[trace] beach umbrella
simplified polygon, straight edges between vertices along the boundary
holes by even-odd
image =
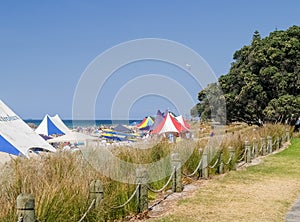
[[[113,130],[117,131],[118,132],[125,132],[123,133],[127,132],[131,132],[131,130],[124,126],[119,124],[119,125],[113,128]]]
[[[118,141],[124,141],[126,140],[126,136],[119,135],[110,133],[105,133],[101,135],[103,136],[102,137],[106,138],[107,139]]]
[[[142,122],[138,125],[137,126],[138,129],[141,130],[149,130],[151,125],[154,123],[153,119],[149,116],[147,117],[145,117]]]

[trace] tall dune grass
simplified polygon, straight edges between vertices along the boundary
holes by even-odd
[[[114,181],[103,175],[88,163],[81,153],[63,152],[62,151],[54,154],[48,154],[29,159],[19,158],[13,159],[4,166],[0,174],[0,221],[17,221],[16,212],[16,198],[21,193],[30,193],[34,195],[36,203],[36,214],[39,221],[78,221],[86,211],[90,204],[89,195],[89,183],[95,179],[99,179],[103,182],[104,188],[104,198],[101,205],[98,209],[91,210],[87,216],[87,221],[104,221],[118,219],[135,212],[135,199],[128,205],[120,209],[112,209],[113,206],[117,206],[125,202],[135,189],[136,185],[123,183]],[[202,155],[203,150],[207,143],[209,138],[203,138],[203,135],[197,135],[203,139],[193,141],[191,140],[182,141],[176,144],[170,144],[166,142],[161,142],[148,149],[142,149],[130,147],[115,147],[111,148],[111,152],[119,158],[127,162],[148,164],[165,158],[170,162],[170,154],[173,152],[179,152],[182,158],[186,160],[182,167],[182,171],[187,174],[191,173],[196,168]],[[274,138],[284,135],[286,126],[280,125],[267,125],[261,128],[247,127],[243,126],[229,127],[227,132],[224,136],[220,147],[218,147],[218,152],[223,152],[224,159],[229,159],[229,154],[228,147],[231,146],[235,148],[238,156],[243,152],[245,140],[251,141],[255,138],[270,136]],[[156,181],[149,184],[155,189],[159,189],[165,184],[168,178]],[[160,170],[170,170],[170,163],[164,167],[169,168]],[[155,199],[156,195],[150,193],[150,198]],[[212,173],[216,173],[215,169]]]

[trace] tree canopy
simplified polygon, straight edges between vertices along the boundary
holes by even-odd
[[[233,61],[228,74],[220,76],[218,83],[213,86],[218,87],[223,91],[223,97],[226,102],[226,118],[228,122],[237,121],[241,121],[251,123],[258,123],[260,120],[274,122],[285,122],[300,115],[300,27],[296,26],[292,26],[287,31],[275,31],[271,33],[266,37],[262,39],[258,31],[255,31],[250,45],[243,47],[235,52],[233,56]],[[210,109],[211,105],[208,99],[205,95],[211,90],[213,85],[210,85],[198,93],[199,104],[192,109],[191,114],[197,114],[203,118],[207,118],[211,113]]]

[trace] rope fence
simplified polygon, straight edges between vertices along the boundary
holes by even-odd
[[[228,165],[229,165],[232,160],[232,155],[231,153],[228,161],[223,164]]]
[[[161,189],[157,190],[156,190],[152,188],[148,185],[147,186],[148,190],[150,190],[150,191],[155,193],[159,193],[165,190],[168,185],[169,185],[172,180],[174,175],[175,175],[175,168],[174,168],[167,182],[166,183]]]
[[[191,177],[195,175],[199,170],[202,164],[202,160],[204,159],[200,158],[200,160],[196,168],[192,173],[187,175],[183,173],[182,174],[187,177]]]
[[[212,166],[207,166],[211,169],[212,169],[216,167],[219,161],[219,158],[217,158],[215,162]]]
[[[83,215],[79,221],[78,219],[78,222],[82,222],[92,208],[96,201],[96,199],[93,199],[89,207],[85,213]]]
[[[203,152],[197,166],[191,174],[184,174],[182,171],[182,163],[179,153],[171,153],[171,160],[172,172],[163,187],[159,189],[154,189],[149,186],[148,181],[148,173],[146,169],[140,168],[136,169],[136,183],[137,185],[135,189],[128,199],[121,205],[110,207],[110,209],[119,209],[124,207],[127,205],[136,197],[137,204],[136,205],[138,214],[146,210],[151,210],[167,198],[172,193],[169,193],[150,207],[148,207],[148,191],[159,193],[163,192],[172,183],[172,192],[182,192],[183,187],[181,175],[192,177],[198,172],[200,173],[203,178],[207,179],[210,172],[208,169],[213,169],[218,166],[218,172],[219,174],[223,173],[223,166],[227,165],[227,170],[236,170],[236,164],[239,163],[239,167],[251,162],[251,159],[255,158],[259,155],[265,155],[274,151],[273,147],[280,148],[284,141],[289,141],[290,137],[288,129],[286,132],[284,136],[273,138],[269,136],[267,138],[261,138],[260,147],[258,151],[258,142],[255,138],[251,146],[249,141],[245,141],[244,150],[241,158],[236,159],[237,151],[231,147],[228,147],[229,153],[228,161],[224,162],[223,152],[216,152],[215,156],[211,157],[208,155],[212,155],[208,149]],[[34,199],[32,195],[20,194],[17,199],[17,218],[23,220],[25,217],[33,219],[27,221],[29,222],[36,221],[34,210]],[[102,182],[99,180],[93,180],[90,185],[89,196],[90,205],[78,221],[79,222],[84,221],[88,214],[93,208],[97,209],[102,201],[104,195]],[[215,157],[216,159],[213,165],[210,165],[208,159],[213,160]]]
[[[118,206],[111,207],[111,209],[117,209],[125,207],[128,203],[129,205],[129,203],[137,193],[139,188],[140,188],[140,184],[138,184],[135,190],[126,202]]]
[[[245,149],[243,154],[242,157],[238,160],[236,161],[239,162],[240,162],[245,159],[246,155],[246,149]]]
[[[264,149],[264,144],[261,144],[261,147],[259,151],[257,152],[260,154],[261,154],[263,149]]]

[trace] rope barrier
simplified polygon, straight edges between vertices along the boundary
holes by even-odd
[[[241,167],[245,165],[246,163],[245,161],[244,163],[239,165],[239,167]]]
[[[126,202],[121,205],[113,207],[110,208],[114,209],[118,209],[123,207],[127,205],[133,198],[136,194],[140,186],[140,184],[138,184],[135,190],[128,200]]]
[[[217,164],[219,160],[219,158],[217,158],[217,159],[213,166],[207,166],[212,169],[217,165]]]
[[[171,180],[173,177],[175,173],[176,168],[174,166],[173,171],[169,178],[167,182],[161,189],[157,190],[154,189],[147,185],[147,188],[151,191],[155,193],[159,193],[163,191],[168,186],[171,181]]]
[[[261,153],[263,149],[264,145],[262,143],[260,150],[259,149],[258,153]]]
[[[193,172],[194,173],[192,173],[188,175],[182,173],[184,176],[191,177],[195,175],[200,168],[200,167],[202,163],[202,158],[201,158],[196,168]]]
[[[250,149],[250,153],[252,157],[254,154],[254,144],[251,149],[251,146]]]
[[[245,160],[246,153],[246,149],[245,149],[244,153],[241,158],[241,159],[238,160],[238,162],[241,162],[244,158]]]
[[[22,215],[18,218],[17,222],[23,222],[23,216]]]
[[[273,141],[275,142],[267,143],[268,144],[261,143],[261,146],[258,152],[259,153],[261,153],[264,148],[268,148],[270,143],[272,149],[272,147],[285,141],[287,141],[288,137],[288,135],[282,135],[284,136],[278,138]],[[164,186],[160,189],[156,190],[152,188],[147,184],[145,184],[147,188],[151,191],[155,193],[159,193],[166,189],[166,188],[169,184],[174,176],[176,172],[176,167],[174,167],[172,172],[168,180]],[[118,209],[123,207],[127,205],[134,197],[141,186],[140,182],[134,191],[127,201],[121,205],[117,206],[111,207],[111,209]],[[78,222],[82,222],[95,204],[96,200],[97,199],[93,199],[90,205],[86,211],[83,215],[78,221]],[[201,158],[196,168],[191,174],[188,175],[182,174],[188,177],[191,177],[195,175],[200,168],[203,161],[203,158]],[[167,197],[172,194],[168,194],[165,196],[160,200],[152,205],[149,209],[151,210],[152,208],[160,203],[167,198]],[[241,162],[244,158],[245,159],[247,152],[246,148],[242,156],[237,162]],[[233,155],[234,154],[230,154],[230,156],[227,162],[223,164],[227,165],[232,161]],[[214,162],[213,166],[207,166],[212,169],[213,168],[217,165],[220,159],[221,158],[217,158],[215,164]],[[23,217],[22,216],[18,218],[18,221],[23,221]],[[254,144],[251,151],[253,155],[254,152]],[[246,164],[246,162],[243,163],[239,165],[242,166]],[[83,155],[81,151],[80,149],[81,154]]]
[[[78,222],[82,222],[86,216],[93,206],[96,200],[97,199],[93,199],[93,200],[90,205],[86,212],[84,214],[80,219],[79,221],[78,219]]]
[[[228,162],[227,162],[223,164],[227,165],[231,162],[232,158],[232,154],[231,154],[229,159]]]

